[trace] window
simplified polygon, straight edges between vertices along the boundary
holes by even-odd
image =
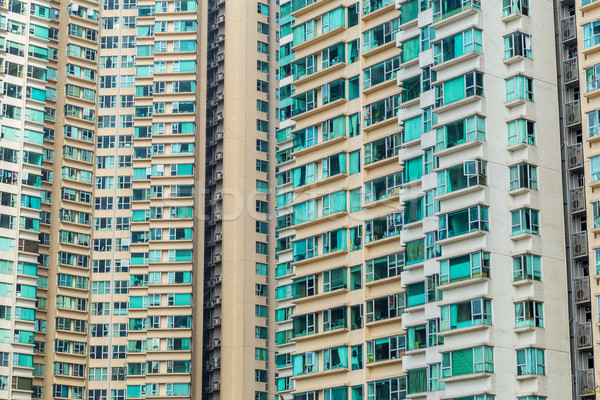
[[[471,141],[478,140],[485,141],[485,119],[479,116],[472,116],[465,119],[454,122],[439,128],[436,131],[436,146],[435,151],[439,151],[466,143]]]
[[[404,313],[405,301],[404,293],[402,293],[374,299],[367,300],[366,305],[366,321],[367,323],[380,320],[392,318],[400,316]]]
[[[507,16],[516,13],[525,15],[529,15],[529,0],[503,0],[503,16]]]
[[[489,231],[488,216],[488,209],[484,206],[476,206],[462,210],[439,216],[439,227],[438,236],[439,240],[450,238],[475,231]]]
[[[535,136],[535,122],[523,119],[518,119],[508,122],[508,145],[511,146],[515,145],[519,143],[525,143],[531,145],[536,145]],[[590,135],[592,134],[592,130],[590,130]]]
[[[510,167],[510,190],[516,190],[520,188],[526,188],[534,190],[538,190],[537,173],[537,167],[526,163],[522,163]]]
[[[434,86],[435,92],[435,109],[473,96],[483,96],[484,92],[483,85],[483,74],[478,72],[471,72],[463,76],[458,77]]]
[[[486,299],[475,299],[450,305],[441,306],[440,330],[445,331],[480,325],[492,325],[491,301]]]
[[[517,359],[517,376],[527,375],[531,374],[536,375],[545,375],[545,352],[543,349],[533,348],[528,348],[524,349],[520,349],[516,351]]]
[[[528,300],[520,302],[514,304],[515,308],[515,328],[533,327],[544,328],[543,317],[543,303]]]
[[[474,29],[470,29],[465,31],[433,43],[432,44],[433,49],[434,65],[440,64],[447,61],[454,59],[473,52],[482,53],[482,32]]]
[[[404,253],[397,253],[374,259],[367,260],[365,263],[366,273],[366,282],[371,282],[375,280],[383,279],[396,276],[399,276],[403,269],[404,263]]]
[[[516,32],[504,37],[504,58],[509,59],[513,57],[520,56],[528,58],[532,58],[531,43],[531,39],[530,35],[520,32]]]
[[[539,211],[534,210],[527,208],[516,210],[511,212],[512,230],[512,235],[527,234],[532,234],[539,235]]]
[[[371,363],[381,361],[397,359],[403,356],[406,350],[406,335],[398,335],[395,336],[372,340],[367,340],[366,344],[367,352],[367,363]]]
[[[593,91],[600,88],[600,64],[590,67],[585,70],[586,80],[586,92]]]
[[[487,162],[480,160],[467,160],[458,165],[437,173],[437,188],[436,194],[439,196],[470,187],[479,185],[483,186],[487,184]]]
[[[478,347],[459,350],[446,353],[442,353],[442,378],[447,378],[472,374],[479,373],[494,373],[493,356],[493,348],[485,346]]]
[[[367,383],[367,400],[386,400],[405,399],[407,394],[407,381],[406,376],[391,378],[378,381],[372,381]]]
[[[523,255],[513,256],[513,277],[514,281],[518,281],[527,279],[541,281],[542,277],[541,276],[541,258],[538,256],[530,254],[521,254]]]
[[[518,100],[533,101],[533,79],[524,76],[518,75],[513,77],[506,80],[506,101],[509,103]]]
[[[489,277],[490,273],[490,254],[483,252],[477,252],[440,261],[440,284],[442,285],[455,282],[482,277]]]

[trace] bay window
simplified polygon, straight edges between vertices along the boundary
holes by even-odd
[[[366,282],[370,282],[381,279],[397,276],[399,276],[403,269],[404,265],[404,253],[402,252],[365,261],[366,275]]]
[[[527,208],[523,208],[511,212],[512,232],[512,236],[526,233],[531,234],[539,235],[539,211],[534,210]]]
[[[441,331],[445,331],[480,325],[492,325],[491,301],[486,299],[474,299],[454,304],[442,306],[441,309]]]
[[[439,216],[439,229],[438,234],[439,240],[450,238],[476,231],[489,231],[488,214],[488,207],[479,205]]]
[[[437,65],[450,60],[473,52],[482,53],[482,32],[475,29],[470,29],[465,31],[433,43],[432,44],[433,49],[434,65]]]
[[[367,348],[367,363],[370,363],[402,358],[406,350],[406,335],[397,335],[394,336],[371,340],[367,340],[366,346]]]
[[[486,346],[478,346],[478,347],[463,349],[445,353],[442,353],[442,379],[479,373],[494,373],[493,354],[493,348]]]
[[[445,170],[437,173],[437,196],[474,186],[487,184],[487,162],[483,160],[465,160],[463,163]]]
[[[389,237],[398,235],[402,228],[402,213],[399,212],[394,213],[370,220],[366,222],[366,243],[368,243]]]
[[[367,323],[401,316],[404,312],[405,304],[405,298],[404,293],[399,293],[393,295],[372,299],[366,301],[366,321]]]
[[[293,338],[300,337],[317,333],[317,313],[311,313],[303,315],[292,317],[293,323]]]
[[[479,72],[474,71],[464,75],[441,83],[434,86],[435,92],[435,109],[473,96],[483,96],[484,92],[483,87],[483,74]]]
[[[515,310],[515,328],[532,327],[544,328],[543,315],[543,303],[528,300],[520,302],[514,304]]]
[[[475,115],[462,120],[456,121],[446,125],[436,130],[436,151],[440,151],[449,148],[471,141],[478,140],[485,141],[485,118]]]
[[[447,284],[480,277],[489,277],[490,271],[490,254],[485,252],[476,252],[469,254],[460,256],[440,261],[440,281],[441,285]]]
[[[516,351],[517,359],[517,376],[527,375],[531,374],[536,375],[545,375],[545,352],[543,349],[533,348],[528,348],[524,349],[520,349]]]

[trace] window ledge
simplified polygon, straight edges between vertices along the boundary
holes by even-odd
[[[401,69],[405,70],[406,69],[414,65],[420,64],[419,63],[419,56],[417,55],[418,56],[412,59],[401,63],[400,65]]]
[[[392,202],[399,202],[399,193],[398,193],[391,196],[380,199],[376,201],[365,204],[363,204],[363,208],[373,208],[383,204],[386,204]]]
[[[311,81],[324,75],[331,71],[336,71],[336,70],[345,68],[348,64],[344,61],[345,62],[339,62],[326,68],[318,70],[313,73],[309,75],[304,76],[294,81],[293,80],[293,84],[299,86],[307,82]]]
[[[592,143],[600,141],[600,133],[599,135],[593,136],[586,138],[586,140],[588,143]],[[588,132],[589,134],[589,131]]]
[[[592,53],[594,53],[600,50],[600,44],[596,44],[596,45],[590,47],[586,49],[587,48],[584,48],[580,49],[580,52],[587,56],[588,55]]]
[[[366,323],[365,324],[364,326],[369,328],[371,327],[388,324],[396,322],[397,323],[401,321],[402,319],[402,315],[396,317],[378,320]]]
[[[367,14],[362,16],[361,18],[365,21],[383,14],[395,8],[395,2],[392,2],[386,6],[379,8],[379,9]]]
[[[519,188],[512,190],[508,191],[509,195],[515,196],[521,194],[534,191],[533,189],[522,187],[523,188]]]
[[[531,374],[527,374],[525,375],[517,375],[515,378],[515,379],[520,381],[524,380],[537,379],[540,375]]]
[[[488,231],[477,230],[476,231],[470,232],[441,240],[437,241],[436,243],[440,245],[443,245],[453,243],[459,241],[468,239],[474,237],[487,235]]]
[[[405,308],[405,312],[408,313],[423,311],[424,311],[426,303],[408,307]]]
[[[347,102],[346,98],[342,98],[326,104],[321,104],[310,110],[300,114],[291,117],[292,120],[297,121],[313,116],[313,115]]]
[[[505,106],[508,108],[510,108],[522,105],[528,103],[529,101],[525,99],[520,98],[509,102],[505,102]]]
[[[440,379],[439,381],[444,383],[457,382],[468,380],[478,380],[482,378],[487,378],[492,376],[492,373],[487,372],[483,372],[481,373],[477,373],[458,376]]]
[[[401,31],[405,31],[414,26],[417,26],[418,24],[418,18],[415,18],[411,20],[406,22],[403,24],[399,25],[400,32]],[[396,8],[399,10],[400,10],[400,8]]]
[[[319,261],[339,255],[347,253],[349,251],[346,249],[340,249],[342,250],[338,250],[324,254],[319,255],[309,258],[293,262],[292,260],[292,264],[296,266],[308,264],[312,262],[316,262]]]
[[[391,40],[391,41],[382,45],[372,49],[366,52],[362,53],[362,56],[365,58],[372,56],[384,51],[385,50],[391,48],[396,47],[396,40]]]
[[[318,0],[320,1],[315,1],[315,2],[302,8],[291,13],[291,16],[295,18],[307,13],[313,10],[326,3],[327,3],[327,0]]]
[[[394,116],[378,122],[371,125],[363,125],[361,128],[363,132],[367,132],[392,124],[392,123],[397,124],[398,120],[397,116]]]
[[[298,229],[317,224],[323,221],[332,219],[336,219],[337,217],[344,216],[348,214],[348,212],[344,210],[345,211],[340,211],[335,213],[322,216],[314,218],[314,219],[297,224],[291,226],[292,229]]]
[[[364,285],[366,287],[371,287],[379,285],[386,285],[391,282],[398,280],[400,280],[401,276],[401,274],[385,278],[374,280],[369,282],[365,282]],[[598,276],[600,280],[600,275],[598,275]]]
[[[520,279],[522,280],[514,281],[513,280],[512,285],[516,287],[528,285],[533,284],[537,281],[530,279]]]
[[[437,287],[441,290],[448,290],[459,287],[463,287],[477,284],[482,282],[486,282],[489,281],[489,277],[485,276],[481,277],[478,277],[455,282],[452,282],[447,284],[443,284]]]
[[[346,367],[347,368],[337,368],[324,371],[318,371],[313,373],[300,375],[298,376],[293,377],[294,380],[299,380],[307,378],[318,377],[327,376],[337,374],[350,372],[350,368]]]
[[[400,241],[400,234],[394,234],[396,235],[389,236],[371,241],[367,243],[365,241],[364,246],[365,247],[371,247],[380,244],[391,242],[395,240]]]
[[[525,142],[520,142],[513,145],[508,146],[507,149],[509,151],[515,151],[527,148],[535,145],[531,145]]]
[[[363,88],[362,91],[363,94],[369,94],[388,87],[397,85],[397,81],[394,77],[390,79],[379,83],[375,85],[371,86],[367,88]]]
[[[472,96],[466,97],[460,100],[447,104],[441,106],[436,108],[434,107],[433,111],[439,114],[440,113],[446,112],[462,106],[470,103],[479,101],[483,99],[483,97],[479,95],[474,95]]]
[[[445,200],[451,198],[458,197],[462,195],[481,190],[481,189],[485,189],[487,187],[484,185],[479,184],[472,186],[468,187],[451,192],[440,195],[434,198],[439,201]]]
[[[600,7],[600,2],[596,1],[594,1],[590,3],[585,5],[586,6],[580,6],[580,11],[584,13],[589,11],[595,8]]]
[[[422,178],[421,178],[411,181],[402,183],[402,187],[403,189],[415,186],[420,185],[422,181]]]
[[[431,28],[436,29],[436,30],[441,27],[454,22],[467,16],[475,14],[481,12],[477,9],[473,8],[467,8],[455,14],[447,17],[443,19],[443,16],[438,19],[434,18]]]
[[[507,23],[511,21],[516,20],[520,18],[524,17],[524,15],[516,12],[514,12],[506,16],[502,17],[502,22]]]
[[[403,108],[407,108],[412,106],[415,105],[419,105],[420,103],[420,96],[415,98],[401,103],[401,107]]]
[[[395,359],[390,359],[382,361],[375,361],[368,363],[370,362],[368,362],[363,365],[367,368],[376,368],[376,367],[392,365],[403,362],[402,361],[402,356]],[[405,353],[408,355],[408,352]]]
[[[529,59],[529,58],[526,57],[521,55],[515,55],[517,56],[513,56],[507,59],[504,59],[504,64],[508,65],[512,64]]]
[[[405,223],[403,226],[403,230],[406,230],[419,227],[422,226],[423,222],[422,218],[421,220],[416,221],[408,223]]]
[[[468,141],[455,146],[445,148],[445,149],[434,152],[435,155],[439,157],[442,156],[463,150],[468,148],[473,147],[484,144],[486,142],[478,139],[476,140]]]
[[[424,267],[424,260],[422,261],[416,262],[412,264],[408,265],[405,264],[403,269],[406,271],[416,270]]]
[[[311,146],[300,149],[291,153],[292,157],[295,157],[306,154],[320,148],[346,140],[348,136],[342,135],[344,136],[339,136],[325,141],[319,142]]]
[[[322,338],[326,336],[330,336],[341,333],[347,333],[350,331],[349,328],[339,328],[341,329],[337,329],[325,331],[313,334],[301,336],[300,337],[292,338],[292,341],[297,342],[302,341],[306,341],[315,338]]]
[[[536,327],[530,326],[527,326],[519,328],[514,328],[513,331],[518,334],[521,333],[532,332],[536,330]]]
[[[324,298],[334,296],[341,293],[345,293],[349,292],[349,288],[341,288],[343,289],[338,289],[331,291],[310,296],[302,297],[304,298],[293,299],[292,302],[296,304],[301,303],[310,302],[311,300],[315,300]]]
[[[521,234],[513,235],[510,238],[511,241],[518,241],[527,239],[532,238],[540,235],[536,235],[531,233],[519,233]]]
[[[485,330],[489,328],[491,326],[483,324],[479,324],[481,325],[476,325],[445,331],[440,331],[438,334],[445,337],[445,336],[449,336],[458,335],[466,332],[479,331]]]
[[[432,66],[432,70],[437,71],[439,71],[459,63],[463,61],[479,57],[481,53],[474,51],[472,51],[468,53],[440,63],[439,64],[435,64]]]
[[[302,49],[313,45],[318,42],[336,34],[342,31],[346,30],[345,24],[343,25],[316,36],[304,42],[292,47],[291,49],[293,52],[297,52]]]
[[[424,347],[406,351],[406,355],[409,356],[417,355],[419,354],[426,353],[427,349],[427,346]]]
[[[399,162],[398,154],[396,154],[396,155],[367,164],[363,166],[363,170],[373,169],[379,166],[384,165],[385,165],[394,161],[397,163]],[[412,140],[411,143],[413,142]]]

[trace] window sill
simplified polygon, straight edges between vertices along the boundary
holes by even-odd
[[[464,333],[476,331],[482,331],[487,329],[491,326],[483,324],[479,324],[481,325],[476,325],[445,331],[440,331],[438,334],[445,337],[445,336],[449,336],[458,335]]]
[[[363,205],[363,208],[373,208],[383,204],[385,204],[393,202],[399,202],[399,193],[398,193],[391,196],[377,200],[378,201],[371,202]]]
[[[408,223],[405,223],[403,226],[403,230],[414,229],[412,228],[417,228],[423,225],[423,221],[422,219],[420,220]]]
[[[411,350],[407,350],[405,354],[408,356],[412,356],[421,354],[426,353],[427,350],[427,346],[424,347]]]
[[[399,26],[400,31],[405,31],[414,26],[417,26],[418,24],[418,18],[415,18],[411,20],[404,23],[400,25]],[[401,8],[398,6],[396,6],[396,9],[400,10]]]
[[[533,147],[535,145],[531,145],[525,142],[520,142],[513,145],[508,146],[507,149],[509,151],[515,151],[527,148],[531,146]]]
[[[401,321],[402,319],[402,314],[401,316],[390,318],[378,320],[366,323],[365,324],[364,326],[370,328],[376,326],[384,325],[392,323],[397,323]]]
[[[523,333],[536,331],[536,327],[530,326],[526,326],[524,327],[518,328],[514,328],[513,331],[518,334]]]
[[[378,122],[371,125],[363,125],[362,127],[362,131],[365,132],[369,132],[388,125],[394,124],[398,125],[398,117],[394,116]]]
[[[345,211],[341,211],[331,214],[314,218],[314,219],[297,224],[291,226],[291,228],[296,229],[300,229],[305,227],[314,225],[326,220],[332,220],[338,218],[336,217],[344,216],[348,214],[347,211],[343,210]]]
[[[383,7],[368,14],[362,16],[361,18],[364,22],[368,20],[376,17],[390,11],[395,8],[395,2],[393,2]]]
[[[503,17],[502,18],[502,22],[507,23],[521,18],[525,15],[515,12]]]
[[[311,117],[321,112],[337,106],[348,101],[344,98],[342,98],[326,104],[319,104],[314,108],[310,110],[296,115],[291,117],[292,120],[297,121],[301,120],[305,118]]]
[[[403,108],[407,108],[416,105],[420,105],[420,96],[413,99],[408,100],[404,102],[401,102],[401,107]],[[401,86],[400,83],[402,82],[399,82],[399,86]]]
[[[346,367],[347,368],[338,368],[325,371],[318,371],[313,373],[309,373],[296,376],[293,377],[294,380],[300,380],[309,378],[327,376],[341,373],[345,373],[350,372],[350,368]]]
[[[400,66],[401,70],[405,70],[409,68],[414,65],[418,65],[419,63],[419,55],[416,55],[418,56],[412,59],[401,63]]]
[[[518,55],[514,56],[510,57],[512,58],[504,59],[504,64],[509,65],[529,59],[530,58],[521,55]]]
[[[537,379],[540,375],[531,374],[527,374],[525,375],[517,375],[515,378],[516,380],[521,381],[526,380]]]
[[[540,236],[530,233],[519,233],[521,234],[513,235],[510,238],[510,240],[515,242],[523,240],[532,238],[538,236]]]
[[[344,254],[348,252],[348,250],[346,249],[341,249],[343,250],[339,250],[320,255],[305,259],[293,262],[291,263],[295,266],[299,266],[308,264],[313,262],[317,262],[326,259],[334,257],[338,255]]]
[[[371,247],[376,245],[390,242],[395,241],[400,241],[400,235],[399,233],[394,235],[379,239],[373,240],[367,243],[365,241],[364,246],[365,247]]]
[[[401,143],[402,149],[408,148],[413,146],[420,145],[421,143],[421,137],[419,137],[409,141]],[[403,126],[403,123],[401,123],[401,126]]]
[[[453,289],[459,287],[463,287],[477,284],[482,282],[486,282],[489,281],[489,277],[485,276],[483,277],[478,277],[455,282],[452,282],[447,284],[443,284],[437,287],[441,290],[448,290]]]
[[[516,287],[528,285],[533,284],[537,281],[536,280],[530,279],[520,279],[522,280],[514,281],[512,282],[512,286]]]
[[[600,134],[598,134],[598,135],[590,137],[589,137],[585,140],[589,143],[593,143],[598,142],[600,141]],[[589,131],[588,132],[589,134]]]
[[[343,25],[316,36],[306,41],[295,46],[292,46],[291,50],[296,53],[300,50],[313,45],[316,43],[326,39],[327,38],[345,30],[346,30],[345,24]]]
[[[326,331],[321,332],[313,334],[301,336],[296,338],[294,338],[290,339],[294,342],[307,341],[313,339],[321,338],[329,336],[332,336],[336,334],[345,333],[347,333],[351,330],[348,328],[340,328],[342,329],[337,329]]]
[[[386,285],[394,281],[400,280],[401,276],[401,274],[385,278],[374,280],[369,282],[365,282],[364,285],[366,287],[371,287],[379,285]],[[598,277],[600,278],[600,274]]]
[[[505,107],[510,108],[511,108],[522,105],[528,103],[533,103],[529,101],[528,100],[519,98],[520,99],[516,99],[509,102],[505,102]]]
[[[434,107],[433,111],[439,114],[440,113],[446,112],[462,106],[468,104],[472,103],[477,102],[483,99],[483,97],[479,95],[473,95],[451,103],[440,106],[436,108]]]
[[[444,245],[464,240],[479,236],[483,236],[487,235],[487,231],[478,230],[476,231],[470,232],[441,240],[435,242],[439,245]]]
[[[292,82],[295,86],[299,86],[305,83],[309,82],[326,74],[331,71],[334,71],[345,68],[348,64],[344,61],[345,62],[339,62],[333,65],[323,69],[318,70],[312,74],[304,76]]]
[[[321,0],[313,3],[307,6],[293,12],[291,14],[292,17],[296,18],[313,10],[326,3],[327,3],[327,0]]]
[[[584,6],[580,6],[580,11],[584,13],[594,9],[595,8],[600,7],[600,2],[596,1],[594,1]]]
[[[396,40],[392,40],[389,42],[384,44],[370,50],[361,54],[365,58],[366,58],[370,57],[386,50],[397,46],[397,44]]]
[[[325,141],[319,142],[311,146],[300,149],[291,153],[292,157],[295,157],[309,153],[313,151],[327,146],[333,144],[345,141],[348,137],[344,135],[340,136]]]
[[[319,300],[323,298],[330,297],[334,296],[341,293],[345,293],[349,292],[349,288],[341,288],[343,289],[338,289],[331,291],[314,295],[312,296],[307,296],[302,298],[294,299],[291,301],[295,304],[304,303],[309,302],[313,300]]]
[[[391,359],[382,361],[378,361],[368,362],[364,364],[367,369],[372,368],[376,368],[376,367],[392,365],[403,362],[402,361],[402,356],[395,359]],[[408,355],[408,352],[406,352],[406,355]]]
[[[442,62],[438,64],[434,64],[432,67],[432,70],[437,71],[439,71],[462,62],[463,61],[471,59],[478,58],[481,53],[474,51],[467,53],[455,58]]]
[[[441,382],[448,383],[453,382],[457,382],[469,380],[479,380],[483,378],[487,378],[492,376],[492,373],[487,372],[483,372],[481,373],[477,373],[458,376],[454,377],[445,378],[438,380]]]
[[[405,270],[403,271],[408,271],[420,269],[424,267],[424,260],[422,261],[416,262],[412,264],[408,265],[405,264],[403,269]]]
[[[514,196],[519,195],[524,193],[533,192],[534,190],[529,188],[523,187],[522,188],[518,188],[513,190],[508,191],[509,195]]]
[[[365,170],[373,169],[382,165],[386,165],[387,164],[395,161],[397,164],[399,161],[398,154],[376,161],[369,164],[364,165],[363,168]],[[413,142],[415,141],[411,141],[411,143]]]
[[[419,185],[421,184],[422,180],[422,178],[420,178],[412,181],[404,182],[402,185],[402,189],[404,189]]]
[[[450,147],[434,152],[435,155],[439,157],[457,152],[462,150],[481,145],[485,143],[486,142],[478,139],[462,143],[458,145]],[[435,129],[437,128],[432,128]]]
[[[584,48],[580,49],[580,51],[583,55],[587,55],[586,56],[599,51],[600,49],[600,44],[596,44],[586,49],[587,48]]]
[[[468,187],[451,192],[435,197],[436,200],[440,201],[456,197],[473,192],[475,192],[486,188],[486,186],[484,185],[479,184],[469,187]]]
[[[443,16],[438,19],[434,18],[431,28],[436,29],[436,30],[441,27],[466,17],[472,15],[476,14],[480,12],[478,9],[472,8],[468,8],[461,11],[456,14],[443,18]]]
[[[364,94],[368,94],[379,91],[381,89],[397,85],[397,81],[395,78],[391,78],[391,79],[363,89],[362,92]]]
[[[405,310],[406,313],[411,313],[415,312],[424,311],[425,309],[425,305],[428,303],[425,303],[417,305],[414,306],[406,307]]]

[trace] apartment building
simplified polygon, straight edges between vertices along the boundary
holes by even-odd
[[[268,267],[274,258],[274,226],[267,217],[276,210],[268,185],[275,172],[274,147],[269,143],[276,124],[275,94],[278,15],[273,1],[212,0],[208,1],[78,0],[69,2],[8,0],[0,3],[1,133],[0,148],[3,178],[0,187],[0,398],[27,399],[69,398],[90,400],[182,397],[266,400],[274,391],[274,333],[268,329],[275,312],[268,311],[268,298],[275,290]]]
[[[413,398],[477,400],[502,399],[535,400],[571,398],[569,330],[563,218],[561,152],[556,61],[553,28],[554,6],[551,2],[450,0],[346,1],[282,1],[282,57],[280,92],[282,128],[278,131],[278,246],[277,287],[278,393],[288,400]]]

